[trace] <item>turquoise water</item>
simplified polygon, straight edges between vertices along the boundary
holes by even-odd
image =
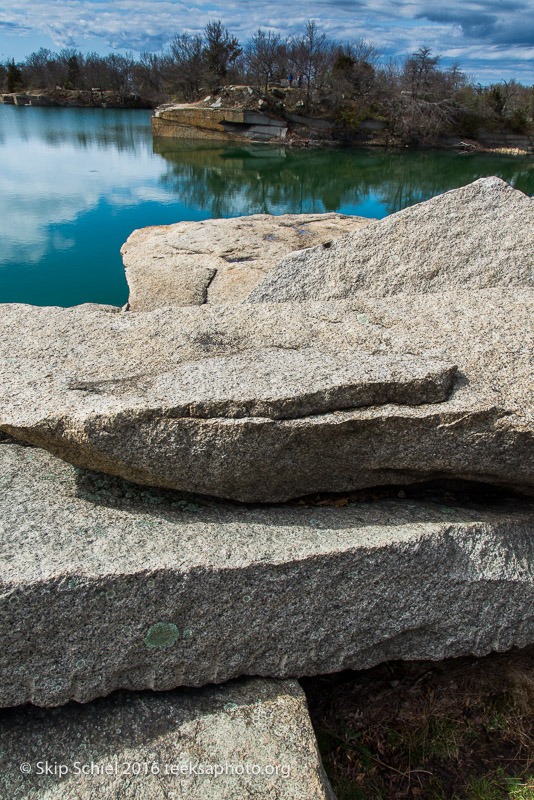
[[[0,242],[0,301],[67,306],[85,302],[123,304],[128,296],[119,249],[134,228],[185,220],[256,213],[287,213],[335,211],[381,218],[399,209],[487,175],[498,175],[528,194],[534,194],[534,159],[487,155],[459,155],[443,152],[388,152],[353,150],[309,150],[287,151],[278,148],[233,145],[210,147],[166,140],[152,141],[149,112],[90,109],[19,108],[0,105],[0,199],[2,224]]]

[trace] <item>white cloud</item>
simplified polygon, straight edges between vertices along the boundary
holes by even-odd
[[[82,149],[76,145],[75,137],[67,137],[58,146],[30,133],[25,140],[10,136],[3,146],[3,167],[0,173],[0,217],[5,220],[16,220],[16,224],[6,226],[3,234],[2,253],[4,262],[23,262],[36,265],[50,250],[71,248],[73,242],[57,230],[58,226],[71,222],[104,202],[118,208],[138,205],[149,200],[169,201],[169,193],[154,185],[154,169],[149,148],[143,153],[128,149],[120,151],[111,147],[102,148],[96,139]]]
[[[499,71],[508,61],[521,80],[534,81],[534,69],[529,65],[534,37],[534,8],[530,0],[452,0],[445,6],[441,0],[295,0],[289,5],[280,1],[218,0],[114,0],[42,0],[4,0],[0,14],[0,31],[19,36],[34,31],[50,37],[56,46],[84,46],[84,42],[98,40],[113,49],[158,50],[167,44],[175,32],[200,32],[208,20],[219,18],[242,40],[247,38],[259,27],[270,28],[284,35],[298,33],[308,18],[316,18],[328,35],[345,40],[362,36],[376,42],[388,56],[407,53],[423,44],[430,46],[438,53],[448,54],[452,51],[463,66]]]

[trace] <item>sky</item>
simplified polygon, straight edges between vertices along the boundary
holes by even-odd
[[[441,57],[441,64],[446,67],[455,62],[473,79],[485,84],[495,81],[515,79],[527,85],[534,85],[534,0],[416,0],[294,0],[290,3],[285,0],[187,0],[183,3],[179,0],[2,0],[0,7],[0,61],[10,58],[21,61],[31,52],[42,46],[56,51],[66,46],[105,54],[113,51],[138,53],[144,50],[158,52],[165,48],[176,33],[199,33],[208,21],[219,19],[244,43],[259,27],[279,33],[284,36],[302,33],[306,20],[313,19],[329,37],[344,41],[362,38],[375,43],[385,60],[407,55],[424,45]]]

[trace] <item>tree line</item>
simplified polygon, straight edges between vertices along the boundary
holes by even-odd
[[[144,52],[140,56],[113,54],[103,56],[66,48],[57,53],[41,48],[17,64],[12,60],[0,65],[0,84],[5,92],[29,89],[53,90],[57,89],[113,91],[121,95],[138,94],[154,105],[169,100],[195,101],[230,84],[249,84],[276,112],[276,86],[289,81],[299,96],[299,106],[309,114],[328,118],[349,131],[369,117],[385,120],[393,135],[405,141],[415,141],[451,131],[473,138],[479,126],[493,127],[506,126],[521,132],[530,128],[534,115],[534,87],[527,87],[514,80],[504,81],[487,86],[475,83],[456,64],[446,68],[441,67],[439,57],[425,46],[403,59],[393,59],[384,63],[379,50],[373,43],[360,39],[348,43],[330,39],[314,21],[308,21],[300,35],[283,38],[278,34],[260,29],[244,45],[219,21],[211,21],[199,35],[176,34],[167,50],[160,53]]]

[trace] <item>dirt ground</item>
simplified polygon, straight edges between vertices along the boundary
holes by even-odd
[[[441,662],[391,662],[364,671],[352,671],[300,680],[305,690],[325,767],[339,800],[502,800],[534,800],[534,646],[504,654],[492,654],[482,658],[451,659]]]

